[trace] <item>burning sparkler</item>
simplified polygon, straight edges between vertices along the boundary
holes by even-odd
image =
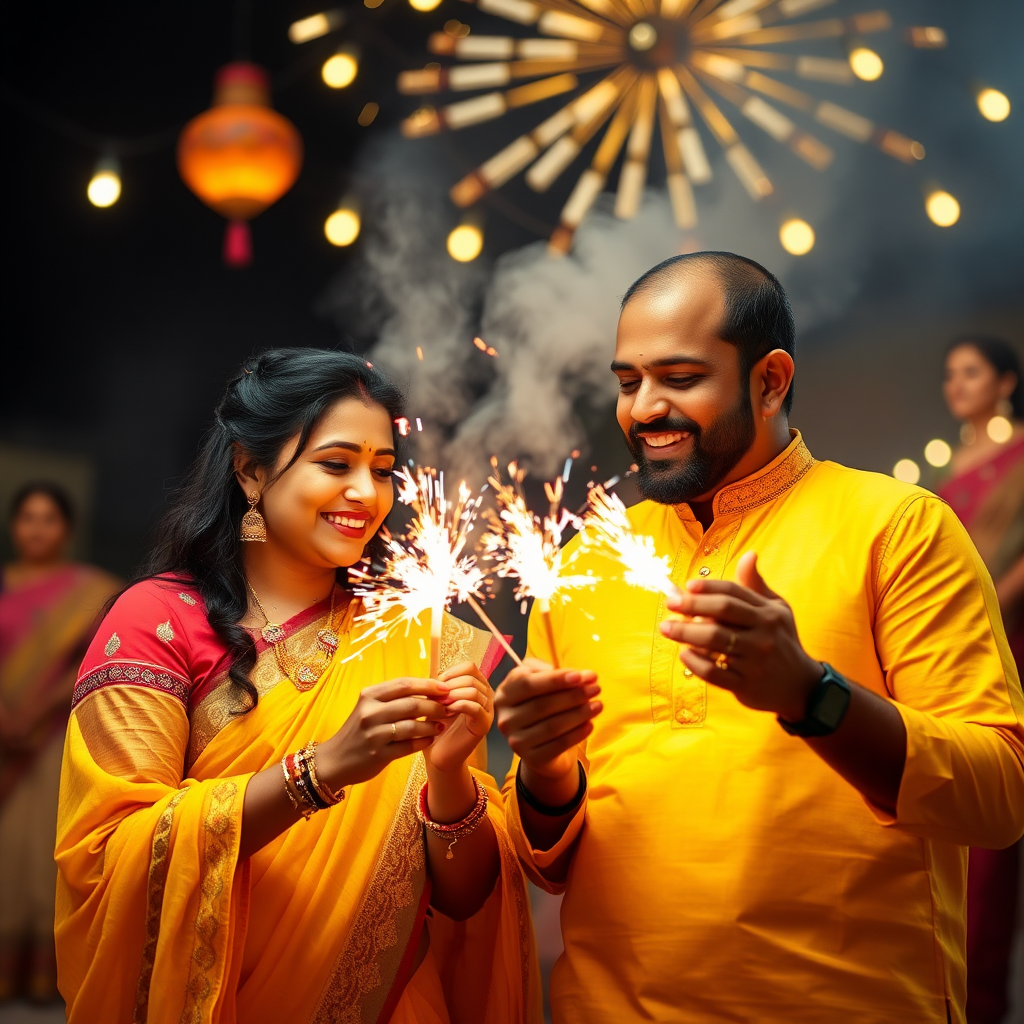
[[[522,492],[523,471],[513,462],[508,467],[510,483],[503,483],[498,476],[496,459],[491,460],[496,472],[488,481],[495,493],[499,512],[488,512],[490,528],[481,541],[487,557],[496,562],[498,576],[516,578],[515,597],[520,600],[532,597],[536,600],[547,635],[554,665],[559,667],[550,617],[550,601],[557,591],[595,585],[600,580],[594,575],[567,575],[563,570],[561,543],[563,534],[568,525],[579,526],[579,520],[561,506],[564,479],[568,476],[568,462],[566,472],[552,483],[544,483],[549,505],[548,514],[542,519],[529,509]]]
[[[635,533],[622,500],[615,494],[609,494],[601,484],[590,489],[588,500],[590,507],[581,527],[584,541],[607,549],[625,566],[624,579],[628,584],[672,596],[678,589],[671,579],[671,566],[668,558],[657,554],[651,536]]]
[[[481,592],[486,576],[472,555],[463,553],[481,502],[479,495],[475,499],[465,483],[460,483],[457,500],[449,501],[445,495],[443,474],[430,469],[416,469],[415,475],[404,467],[396,472],[399,499],[415,512],[405,536],[398,539],[385,532],[384,541],[387,552],[384,574],[379,578],[357,568],[350,569],[349,574],[357,583],[353,593],[363,602],[363,610],[355,621],[369,626],[374,638],[384,638],[404,622],[406,626],[427,610],[431,616],[430,677],[436,678],[439,668],[440,641],[444,611],[455,601],[463,601]]]

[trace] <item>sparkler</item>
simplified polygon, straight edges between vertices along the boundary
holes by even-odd
[[[487,512],[490,528],[481,541],[485,556],[497,563],[496,573],[502,578],[516,578],[515,597],[521,601],[532,596],[536,601],[547,636],[554,666],[559,667],[550,616],[550,601],[557,592],[596,584],[600,580],[594,575],[568,575],[563,570],[561,543],[563,534],[568,525],[579,526],[579,520],[561,506],[564,479],[569,475],[567,471],[552,483],[544,483],[549,505],[548,514],[542,519],[528,508],[521,488],[525,474],[513,461],[508,468],[510,483],[503,483],[498,476],[496,459],[491,460],[496,472],[488,481],[495,493],[499,512]]]
[[[430,678],[437,678],[443,614],[453,601],[464,601],[480,592],[485,582],[484,573],[472,555],[463,553],[481,502],[480,496],[474,497],[464,482],[459,485],[458,498],[452,501],[446,499],[443,474],[430,469],[416,469],[415,475],[404,467],[396,473],[399,500],[412,508],[414,516],[404,536],[398,539],[385,532],[384,541],[387,553],[383,577],[373,576],[358,568],[350,569],[349,574],[357,583],[353,592],[363,603],[363,610],[354,621],[367,625],[375,639],[385,637],[404,622],[406,626],[426,611],[430,611]]]
[[[672,596],[678,589],[671,579],[671,566],[668,558],[657,554],[651,536],[635,533],[629,520],[625,505],[617,494],[609,494],[601,484],[590,489],[588,500],[590,507],[582,526],[583,542],[606,548],[624,565],[624,580],[631,585]]]

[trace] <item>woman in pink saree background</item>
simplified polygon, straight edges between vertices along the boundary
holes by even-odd
[[[0,1003],[21,994],[41,1003],[57,997],[53,932],[56,871],[53,855],[61,758],[76,673],[103,605],[121,583],[100,569],[66,560],[73,524],[73,508],[64,490],[47,482],[23,486],[14,498],[10,525],[16,559],[3,567],[0,582]]]
[[[1011,345],[1001,339],[974,336],[955,341],[946,352],[944,395],[951,414],[961,422],[961,444],[952,457],[951,474],[937,493],[948,502],[969,532],[994,581],[1009,642],[1019,672],[1024,664],[1024,391],[1019,360]],[[968,969],[967,1015],[970,1024],[998,1024],[1006,1015],[1019,886],[1021,843],[1006,850],[971,849],[969,862],[967,955]]]

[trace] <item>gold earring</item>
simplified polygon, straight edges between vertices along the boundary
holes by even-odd
[[[240,540],[244,542],[267,542],[266,522],[255,506],[260,498],[259,492],[254,491],[248,496],[249,508],[241,520]]]

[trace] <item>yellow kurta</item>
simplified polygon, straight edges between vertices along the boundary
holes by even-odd
[[[813,460],[797,434],[788,449],[760,473],[725,488],[715,499],[715,521],[705,533],[688,509],[643,502],[630,510],[631,521],[670,558],[677,585],[694,578],[733,579],[739,556],[754,549],[765,582],[790,602],[805,650],[851,679],[894,701],[907,726],[908,750],[895,819],[870,804],[799,739],[785,734],[773,715],[745,708],[732,694],[685,675],[675,646],[657,628],[666,615],[664,597],[627,586],[612,561],[584,548],[573,568],[603,577],[593,592],[577,591],[551,607],[560,664],[597,670],[605,707],[581,752],[589,782],[588,797],[560,843],[550,851],[532,851],[522,831],[510,773],[505,788],[511,830],[527,872],[549,891],[565,891],[561,922],[566,950],[553,970],[551,993],[555,1024],[638,1021],[916,1024],[964,1021],[966,846],[1006,847],[1024,831],[1024,704],[990,580],[964,530],[948,507],[933,495],[891,479]],[[567,879],[550,882],[537,873],[575,842]],[[535,616],[531,622],[530,653],[549,661],[547,642]]]

